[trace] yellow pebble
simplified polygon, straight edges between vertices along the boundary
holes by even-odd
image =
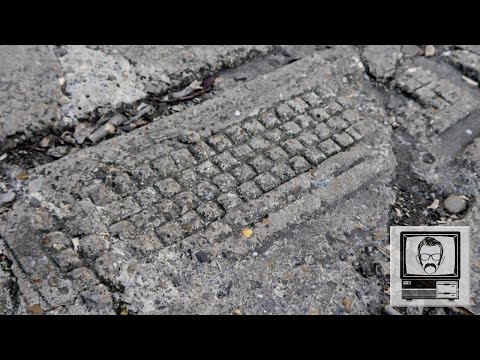
[[[251,237],[253,233],[253,231],[251,229],[247,228],[246,228],[242,230],[243,237],[244,235],[247,238]]]

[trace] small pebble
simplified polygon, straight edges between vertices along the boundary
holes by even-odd
[[[429,163],[430,164],[434,162],[435,162],[435,158],[432,154],[428,153],[427,153],[423,155],[422,159],[425,163]]]
[[[32,197],[29,202],[30,206],[34,208],[37,208],[41,206],[41,201],[39,199]]]
[[[320,315],[320,314],[318,310],[314,308],[310,308],[307,313],[307,315]]]
[[[459,196],[452,195],[445,199],[444,204],[445,209],[451,214],[457,214],[465,210],[467,206],[467,201]]]
[[[44,148],[48,147],[50,143],[50,139],[46,137],[42,139],[39,144],[40,147]]]
[[[434,46],[432,45],[427,45],[425,48],[425,57],[430,57],[434,55],[435,55],[435,50],[436,50]]]
[[[346,314],[351,312],[352,303],[352,299],[348,296],[347,296],[342,299],[342,303],[344,306]]]
[[[79,238],[72,238],[71,240],[73,247],[75,251],[78,251],[80,246]]]
[[[195,255],[197,257],[198,261],[204,263],[202,262],[207,262],[209,257],[208,258],[208,254],[205,251],[201,250],[202,251],[198,251]]]
[[[61,138],[64,142],[74,145],[76,145],[76,140],[72,137],[72,133],[68,131],[62,133]]]
[[[39,315],[43,314],[43,310],[40,305],[41,304],[34,304],[34,305],[30,307],[27,310],[29,315],[30,314],[35,315]]]
[[[57,48],[54,48],[53,51],[56,56],[61,57],[65,56],[67,54],[67,50],[64,48],[60,48],[61,47]]]
[[[365,254],[369,256],[371,256],[372,255],[374,250],[373,246],[365,246],[364,251],[365,249]]]
[[[446,215],[444,210],[440,208],[436,208],[438,209],[435,209],[435,214],[436,212],[439,216],[443,218]]]
[[[47,152],[48,155],[58,158],[65,156],[68,152],[68,148],[64,146],[59,146],[52,149],[49,149]]]
[[[247,238],[249,238],[253,235],[253,231],[251,229],[247,228],[246,228],[242,230],[242,235]]]
[[[180,112],[183,111],[184,107],[183,109],[183,106],[179,105],[174,105],[176,106],[172,106],[172,110],[176,112]]]
[[[187,130],[182,132],[178,135],[178,140],[183,143],[192,144],[196,143],[200,141],[200,135],[195,132]]]

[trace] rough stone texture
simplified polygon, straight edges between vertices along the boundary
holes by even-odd
[[[34,210],[36,215],[27,221],[29,202],[17,202],[9,215],[5,239],[22,264],[26,260],[25,270],[38,290],[46,302],[46,311],[54,311],[61,307],[68,311],[70,304],[80,301],[88,311],[102,313],[113,306],[109,296],[117,297],[129,287],[151,289],[143,280],[139,283],[129,275],[129,269],[142,269],[142,256],[135,255],[138,247],[130,247],[129,236],[144,238],[146,228],[137,219],[132,222],[133,228],[122,230],[116,224],[148,212],[154,204],[145,202],[144,190],[150,184],[164,197],[174,200],[191,186],[203,203],[191,203],[191,210],[182,214],[181,208],[164,198],[157,198],[158,205],[165,210],[153,218],[153,235],[175,258],[184,252],[178,248],[189,244],[213,223],[238,224],[259,221],[259,216],[271,214],[297,199],[311,188],[310,180],[316,176],[307,160],[300,155],[306,148],[295,138],[301,136],[306,145],[315,148],[315,142],[305,142],[306,137],[316,126],[315,121],[300,121],[301,127],[295,123],[276,124],[287,139],[282,136],[275,142],[263,140],[261,136],[266,129],[257,119],[259,112],[271,111],[286,103],[298,116],[311,108],[300,96],[313,90],[323,99],[327,93],[324,83],[317,81],[323,76],[314,76],[298,84],[297,72],[316,71],[321,74],[339,77],[348,73],[361,78],[360,66],[355,66],[355,53],[352,48],[342,47],[332,53],[342,58],[341,62],[329,63],[329,53],[311,57],[292,66],[275,71],[270,78],[251,80],[249,87],[257,90],[243,93],[236,89],[201,105],[198,109],[186,110],[179,116],[174,115],[164,124],[153,124],[160,132],[151,129],[150,136],[137,132],[119,142],[110,141],[72,155],[73,163],[68,156],[56,162],[54,167],[47,165],[34,171],[28,185],[27,198],[38,198],[43,200],[42,206]],[[105,185],[124,197],[100,207],[95,207],[86,199],[78,205],[73,195],[93,181],[94,169],[107,165],[115,167],[109,182],[105,177]],[[213,153],[205,155],[218,166],[219,175],[195,171],[198,165],[188,148],[193,145],[178,140],[178,134],[190,112],[198,121],[187,124],[212,146]],[[105,287],[94,286],[78,293],[72,282],[60,274],[82,267],[73,244],[76,237],[79,244],[78,255],[89,261]],[[277,159],[277,164],[261,155],[253,158],[237,159],[232,156],[231,147],[241,148],[248,143],[250,148],[266,150],[284,145],[288,156]],[[54,250],[55,265],[40,254],[51,251],[43,247],[45,234],[55,229],[59,230],[71,243],[66,249]],[[205,121],[211,123],[215,117],[234,112],[228,109],[241,107],[243,115],[226,122],[214,122],[210,130],[218,133],[213,137],[203,130]],[[166,156],[174,166],[168,174],[162,174],[163,165],[136,167],[136,157],[155,161]],[[282,164],[302,176],[282,185],[287,179],[268,172],[273,166]],[[136,298],[132,304],[134,312],[145,313],[155,311],[147,303],[154,300]],[[228,137],[232,126],[239,126],[245,130],[247,135],[235,145]],[[234,172],[235,168],[251,164],[257,175],[254,180],[241,179],[243,172]],[[234,196],[220,198],[221,193],[235,191],[235,181],[244,181],[238,188],[239,195],[251,203],[246,206]],[[277,79],[283,79],[284,85],[260,98],[256,96]],[[355,163],[335,172],[330,166],[337,161],[324,162],[325,170],[321,173],[337,176]],[[225,299],[231,293],[229,284],[220,292]],[[27,237],[37,245],[26,248],[24,244]],[[375,98],[364,92],[365,100],[375,104]],[[246,244],[239,243],[238,254],[244,253]],[[363,151],[356,151],[353,157],[360,161]],[[13,230],[23,222],[22,230],[14,234]],[[156,280],[148,275],[149,283],[156,287]],[[182,286],[183,279],[179,277],[172,280]],[[55,289],[49,287],[53,280],[59,284]],[[156,251],[154,247],[143,247],[144,251]],[[64,174],[68,180],[60,180],[57,174]],[[125,171],[132,173],[135,185]],[[146,267],[160,265],[157,260]],[[175,312],[173,302],[167,310]],[[373,117],[371,121],[374,125],[380,122]],[[144,178],[154,168],[152,177]],[[288,101],[283,104],[280,92]],[[332,132],[343,130],[332,126]],[[326,109],[332,109],[327,100]],[[125,158],[122,165],[116,161]],[[338,86],[333,82],[326,86]],[[129,153],[135,147],[136,154]],[[358,82],[359,89],[365,86]],[[75,174],[71,173],[75,164]],[[248,162],[242,165],[239,160]]]
[[[452,51],[448,57],[449,61],[455,66],[459,68],[469,77],[473,79],[478,82],[480,81],[480,55],[468,50],[456,50]],[[478,47],[476,49],[478,52]]]
[[[66,91],[71,98],[71,102],[62,108],[66,115],[72,117],[81,117],[94,110],[100,111],[114,108],[123,103],[131,103],[146,96],[148,91],[156,93],[166,91],[171,85],[175,86],[198,77],[201,69],[213,72],[225,67],[229,67],[240,64],[247,59],[260,55],[264,55],[272,50],[272,46],[220,46],[216,47],[200,46],[183,46],[133,45],[117,45],[89,46],[76,45],[64,47],[66,54],[59,57],[66,80]]]
[[[464,219],[453,221],[451,225],[466,226],[470,226],[471,230],[470,234],[471,238],[471,260],[472,264],[471,279],[471,295],[472,307],[469,308],[477,315],[480,313],[480,243],[479,237],[480,233],[479,219],[480,215],[480,208],[477,200],[476,202],[471,208],[471,210]]]
[[[473,142],[466,147],[461,157],[462,162],[467,166],[468,166],[478,173],[480,173],[480,138],[476,138]]]
[[[214,72],[225,67],[232,67],[258,55],[264,55],[273,50],[273,46],[232,45],[212,46],[190,45],[168,45],[164,46],[148,45],[104,45],[102,46],[90,46],[96,49],[100,49],[109,54],[120,54],[135,66],[135,71],[138,75],[140,80],[145,83],[146,91],[158,92],[166,89],[168,85],[174,84],[179,81],[192,81],[197,78],[200,72]]]
[[[467,50],[475,54],[480,55],[480,45],[456,45],[457,47],[462,49]]]
[[[366,46],[362,54],[362,57],[366,63],[367,69],[374,77],[379,79],[384,80],[392,76],[395,71],[397,64],[402,57],[401,45],[370,45]]]
[[[123,57],[115,54],[109,55],[99,51],[92,50],[82,45],[64,46],[66,54],[58,58],[62,66],[66,83],[65,92],[71,101],[62,107],[65,116],[72,118],[79,118],[100,107],[108,106],[114,108],[123,103],[131,103],[146,96],[143,84],[139,81],[131,64]]]
[[[14,314],[17,307],[15,296],[16,288],[16,280],[9,269],[4,267],[9,264],[4,259],[0,268],[0,314]],[[10,255],[7,250],[3,240],[0,239],[0,256]]]
[[[13,190],[9,190],[9,191],[3,194],[0,194],[0,206],[2,206],[12,202],[15,199],[16,195],[14,191]]]
[[[0,215],[1,240],[14,260],[11,274],[18,286],[18,292],[0,295],[0,303],[5,313],[90,314],[114,314],[125,308],[131,314],[229,314],[234,311],[246,314],[381,314],[388,303],[388,259],[376,246],[388,247],[388,226],[395,221],[472,225],[473,259],[478,258],[478,140],[480,133],[477,90],[465,83],[446,57],[416,55],[415,48],[338,46],[319,51],[259,76],[243,80],[203,101],[127,134],[72,153],[43,166],[33,168],[19,186],[12,208]],[[100,53],[109,60],[122,57],[129,59],[130,74],[144,86],[160,87],[178,80],[178,68],[139,67],[141,59],[127,48],[104,46],[81,48],[87,54]],[[448,204],[441,203],[437,209],[427,209],[433,199],[444,199],[452,193],[468,196],[468,208],[454,216],[447,214]],[[472,285],[473,311],[478,311],[479,267],[473,260]],[[229,59],[227,46],[214,51],[220,62],[191,74],[195,77]],[[403,217],[398,220],[395,208],[404,197],[416,201],[412,207],[399,210]],[[429,215],[424,218],[402,215],[420,208]],[[183,55],[205,50],[188,47],[173,48]],[[158,59],[155,48],[145,47],[144,58]],[[69,56],[68,47],[55,50],[59,59]],[[401,310],[408,314],[429,312],[425,309]]]
[[[253,58],[263,56],[273,51],[274,47],[269,45],[262,46],[242,45],[208,46],[108,45],[100,46],[66,45],[60,47],[54,46],[5,45],[0,47],[0,140],[0,150],[6,146],[10,148],[17,143],[28,141],[32,134],[46,134],[52,129],[59,131],[72,128],[77,125],[79,119],[89,119],[92,113],[104,114],[124,104],[130,104],[147,96],[147,92],[162,93],[173,87],[190,82],[196,79],[200,80],[208,73],[213,73],[225,68],[237,66]],[[16,135],[9,143],[4,139]]]
[[[0,49],[0,137],[9,137],[16,134],[20,137],[22,133],[28,136],[49,127],[56,127],[61,119],[58,101],[62,96],[59,80],[61,76],[61,69],[56,57],[49,47],[38,45],[34,46],[2,45]]]

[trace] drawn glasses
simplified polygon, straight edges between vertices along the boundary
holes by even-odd
[[[417,256],[423,261],[427,261],[431,258],[435,261],[439,261],[441,258],[441,254],[439,253],[431,254],[421,253],[421,254]]]

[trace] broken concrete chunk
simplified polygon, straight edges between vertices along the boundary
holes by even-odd
[[[48,155],[58,158],[60,158],[68,154],[68,148],[64,146],[57,146],[57,147],[50,149],[47,152]]]
[[[75,131],[73,135],[74,138],[79,145],[83,144],[86,138],[90,135],[92,130],[85,124],[79,124],[75,127]]]
[[[12,202],[15,199],[16,195],[14,191],[12,190],[7,191],[9,192],[0,195],[0,206],[2,206]]]
[[[395,70],[397,63],[402,57],[401,46],[399,45],[370,45],[365,47],[362,58],[367,68],[369,73],[377,79],[382,80],[391,77]]]

